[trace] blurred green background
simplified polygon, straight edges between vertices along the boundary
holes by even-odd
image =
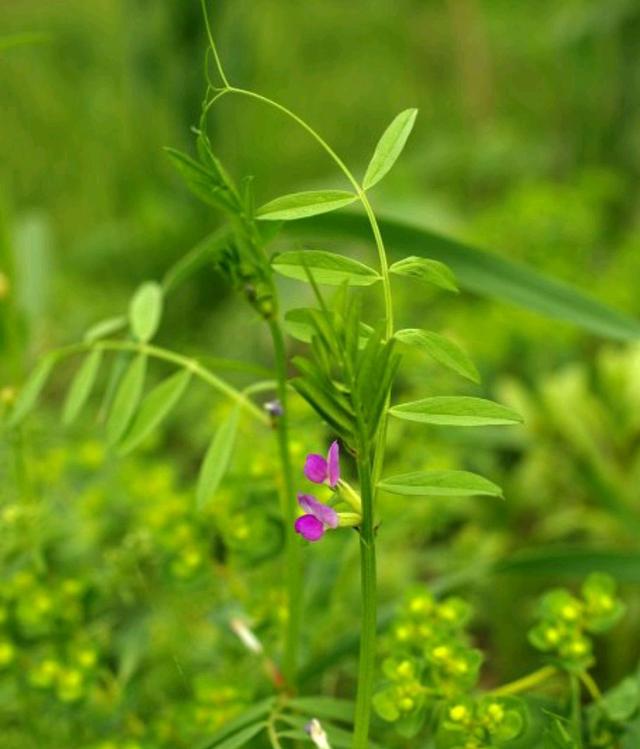
[[[381,132],[398,110],[418,106],[419,122],[402,159],[374,196],[376,207],[565,279],[632,316],[640,316],[640,247],[638,185],[640,166],[640,3],[636,0],[218,0],[210,6],[214,30],[231,83],[280,99],[311,123],[360,174]],[[275,640],[283,597],[270,567],[254,569],[256,556],[273,557],[272,518],[252,516],[248,499],[239,509],[232,483],[246,472],[258,479],[272,468],[267,446],[243,450],[215,517],[193,517],[190,495],[197,456],[224,406],[191,399],[175,424],[141,456],[121,463],[108,456],[90,420],[64,434],[53,419],[66,381],[56,379],[30,432],[31,487],[40,504],[21,503],[20,472],[11,449],[2,450],[4,597],[6,611],[22,611],[0,641],[0,667],[9,669],[24,649],[35,677],[30,681],[9,670],[0,681],[0,722],[8,749],[70,745],[122,749],[186,746],[251,700],[265,686],[226,629],[227,608],[239,600],[267,641]],[[161,149],[168,144],[190,152],[204,88],[204,29],[198,0],[20,0],[0,0],[0,34],[39,33],[33,44],[0,47],[0,387],[18,386],[40,353],[77,338],[96,320],[122,312],[138,283],[161,274],[220,221],[186,191]],[[382,550],[389,560],[381,579],[383,599],[393,605],[403,584],[461,570],[528,545],[559,542],[635,550],[639,531],[640,403],[638,350],[601,341],[565,325],[468,294],[436,304],[407,287],[398,306],[418,326],[427,315],[467,347],[484,375],[485,389],[524,411],[528,425],[504,442],[484,432],[475,442],[448,438],[428,451],[443,463],[480,469],[504,483],[510,502],[503,506],[435,503],[392,521]],[[246,100],[226,97],[210,116],[210,132],[216,151],[236,178],[252,173],[259,202],[298,189],[344,186],[324,154],[294,125]],[[258,324],[208,269],[172,296],[160,340],[178,350],[269,362],[269,346]],[[486,581],[468,595],[478,603],[481,637],[491,650],[489,682],[516,676],[532,661],[524,640],[531,605],[509,611],[514,596],[537,593],[541,584],[504,577],[500,587]],[[330,598],[335,580],[353,595],[354,549],[329,544],[310,580],[309,598],[328,606],[329,617],[306,635],[308,656],[319,655],[332,631],[352,632],[356,624],[347,603]],[[638,596],[629,589],[631,616],[601,657],[601,678],[609,685],[639,659]],[[353,663],[309,680],[326,693],[348,693],[353,681]],[[391,433],[392,459],[415,467],[423,457],[407,456],[401,436]],[[102,671],[75,662],[85,650],[94,650]],[[300,457],[321,438],[313,433],[296,446]],[[405,375],[404,389],[415,387],[422,375],[418,369]],[[258,489],[251,499],[267,506],[273,498]],[[58,669],[47,684],[45,662],[54,660]],[[451,387],[449,378],[433,374],[433,385]],[[197,647],[179,642],[186,627]],[[53,617],[51,610],[68,610],[72,619]]]

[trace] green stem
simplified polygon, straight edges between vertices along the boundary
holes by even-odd
[[[579,676],[580,679],[594,701],[599,702],[602,698],[602,694],[597,684],[591,675],[587,671],[583,671]]]
[[[528,691],[537,687],[559,673],[558,669],[552,666],[546,666],[537,670],[526,676],[501,686],[493,690],[492,694],[497,695],[504,696],[517,694]]]
[[[569,674],[571,694],[571,715],[574,728],[576,745],[578,749],[582,749],[583,745],[582,738],[582,713],[581,696],[580,681],[579,677],[574,674]]]
[[[386,410],[378,429],[373,457],[373,473],[371,469],[370,454],[363,439],[358,464],[358,470],[363,500],[363,520],[360,537],[361,561],[362,613],[359,670],[353,745],[354,749],[365,749],[367,745],[375,669],[376,627],[376,567],[374,522],[375,488],[382,469],[386,436]],[[324,139],[298,115],[277,102],[255,92],[234,87],[228,87],[229,92],[245,96],[261,102],[281,112],[294,121],[312,137],[330,157],[350,182],[363,206],[371,226],[379,261],[382,279],[385,313],[386,335],[391,338],[394,331],[392,297],[388,264],[384,243],[374,211],[366,193],[344,162]]]
[[[176,365],[189,370],[197,377],[225,396],[235,401],[255,418],[267,426],[270,422],[268,416],[250,400],[246,396],[243,392],[236,389],[201,365],[196,360],[156,346],[130,341],[98,341],[70,345],[55,352],[57,359],[95,349],[118,351],[127,351],[144,354]]]
[[[367,749],[375,670],[377,612],[375,532],[374,519],[374,490],[370,459],[363,444],[358,453],[357,467],[362,499],[362,523],[360,532],[361,584],[362,607],[358,679],[352,749]]]
[[[225,88],[229,88],[229,84],[220,59],[212,32],[205,0],[201,0],[202,11],[203,13],[207,35],[211,51],[213,55],[218,72]]]
[[[375,241],[381,272],[385,307],[386,331],[388,338],[393,334],[393,319],[392,298],[386,253],[383,240],[375,214],[366,193],[351,171],[330,145],[304,120],[288,108],[269,98],[252,91],[229,86],[227,91],[254,99],[279,111],[294,121],[312,137],[330,157],[342,172],[355,190],[368,218]]]
[[[284,642],[283,672],[288,686],[295,691],[297,676],[299,643],[301,631],[302,609],[302,575],[300,549],[294,528],[297,512],[294,481],[292,471],[289,438],[287,371],[287,357],[283,334],[279,322],[275,318],[268,321],[274,349],[278,397],[282,406],[283,413],[276,420],[277,440],[283,478],[282,505],[282,515],[286,526],[285,547],[285,555],[288,607],[288,612]]]

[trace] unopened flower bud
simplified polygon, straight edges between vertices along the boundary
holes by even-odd
[[[318,749],[331,749],[326,732],[324,730],[320,722],[316,719],[312,719],[305,727],[305,730],[317,748]]]
[[[263,650],[262,644],[244,621],[238,618],[233,618],[230,623],[230,627],[246,648],[251,652],[258,655],[262,654]]]

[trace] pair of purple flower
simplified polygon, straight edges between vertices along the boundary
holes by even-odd
[[[298,503],[305,513],[295,521],[295,531],[309,541],[314,542],[320,540],[327,529],[334,529],[339,526],[340,520],[337,512],[331,507],[317,500],[313,495],[300,493],[297,497]],[[326,460],[323,456],[316,454],[309,454],[306,459],[304,467],[304,473],[307,479],[316,484],[326,484],[332,489],[336,488],[340,480],[339,443],[335,441],[331,444]]]

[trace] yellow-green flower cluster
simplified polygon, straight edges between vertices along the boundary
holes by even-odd
[[[587,578],[581,589],[581,597],[575,596],[566,589],[555,589],[544,595],[538,607],[538,623],[529,631],[529,639],[533,646],[561,661],[564,666],[576,670],[582,670],[593,665],[593,643],[590,635],[604,632],[611,628],[623,614],[625,609],[624,605],[616,596],[616,588],[614,580],[606,575],[595,573]]]
[[[460,598],[450,597],[437,602],[427,589],[414,591],[409,595],[392,628],[391,652],[406,653],[424,662],[425,682],[434,693],[443,696],[448,696],[469,688],[475,684],[482,658],[480,652],[470,647],[466,627],[471,615],[470,606]]]
[[[523,705],[518,699],[495,697],[489,695],[479,698],[462,698],[451,701],[444,706],[442,719],[439,724],[438,739],[438,746],[444,745],[451,749],[488,749],[501,746],[519,736],[523,729],[525,722]]]
[[[29,689],[49,692],[54,698],[63,703],[75,703],[88,695],[96,681],[99,665],[99,646],[82,633],[85,616],[87,584],[73,577],[57,581],[48,580],[43,573],[29,567],[14,573],[5,583],[0,594],[0,672],[12,671],[14,681]]]
[[[462,600],[453,596],[437,602],[426,588],[410,593],[391,628],[386,647],[393,656],[384,663],[383,670],[387,680],[375,697],[374,704],[379,715],[391,723],[400,720],[408,714],[440,700],[467,693],[476,684],[482,659],[481,653],[470,646],[465,627],[470,617],[470,607]]]

